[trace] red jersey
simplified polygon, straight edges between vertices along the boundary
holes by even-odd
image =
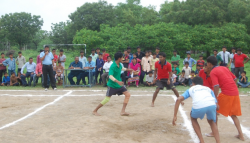
[[[213,68],[210,74],[211,80],[212,78],[212,83],[214,87],[217,86],[219,86],[221,89],[222,94],[224,94],[230,96],[239,96],[239,92],[236,84],[234,80],[236,79],[236,76],[232,74],[227,67],[219,66],[214,68]]]
[[[103,54],[103,58],[104,62],[107,62],[107,58],[109,55],[110,54],[107,53]]]
[[[243,54],[237,55],[239,54],[235,54],[233,60],[234,58],[235,63],[235,67],[238,67],[236,68],[240,67],[244,67],[244,63],[243,63],[245,59],[246,57],[247,59],[247,55]]]
[[[159,62],[155,62],[155,69],[157,69],[157,79],[160,79],[158,80],[163,79],[168,79],[169,77],[169,72],[172,72],[171,64],[169,62],[165,61],[165,64],[162,66],[160,62],[159,60]]]
[[[203,69],[205,63],[204,60],[198,60],[197,63],[197,65],[200,65],[200,68]]]
[[[213,88],[211,77],[206,75],[206,72],[205,74],[204,69],[201,69],[199,73],[199,78],[200,76],[203,80],[203,85],[210,88],[212,90],[214,90],[214,86]]]
[[[56,55],[54,55],[54,59],[52,59],[56,62],[58,60],[58,56]]]

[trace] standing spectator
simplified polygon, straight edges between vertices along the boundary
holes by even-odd
[[[191,72],[191,68],[189,66],[189,62],[185,62],[185,65],[182,70],[186,71],[185,72],[185,84],[189,83],[188,84],[190,83],[188,82],[190,78]]]
[[[153,55],[151,50],[147,51],[149,52],[149,58],[150,56],[152,60],[153,56]]]
[[[129,65],[128,69],[132,69],[133,70],[132,72],[128,72],[128,88],[132,82],[136,82],[136,87],[139,87],[139,79],[141,72],[140,68],[140,64],[138,63],[136,58],[135,57]]]
[[[246,75],[246,71],[243,71],[241,74],[241,76],[239,76],[239,80],[238,85],[241,89],[241,87],[244,88],[249,88],[250,82],[248,82],[248,77]]]
[[[121,62],[124,67],[127,68],[128,68],[129,62],[129,56],[127,50],[124,50],[124,54],[122,60],[122,62]],[[124,73],[126,77],[127,73],[127,72],[125,71]],[[126,85],[126,81],[125,79],[124,85]]]
[[[58,56],[56,54],[56,49],[52,49],[52,53],[54,57],[53,61],[54,59],[54,63],[57,63],[58,59]]]
[[[153,58],[151,59],[152,67],[152,72],[156,71],[155,70],[155,64],[158,60],[159,62],[159,58],[156,57],[156,53],[153,53]]]
[[[21,78],[23,86],[31,86],[31,84],[33,80],[36,68],[36,64],[33,62],[33,58],[29,58],[29,62],[25,63],[26,64],[22,67],[21,72],[22,76],[21,74]],[[30,77],[29,83],[27,85],[26,78],[29,77]],[[26,67],[27,69],[27,71],[25,75],[23,72]]]
[[[36,82],[39,77],[41,77],[42,78],[42,82],[43,84],[43,80],[42,74],[43,76],[42,67],[42,63],[38,63],[36,66],[36,68],[33,80],[33,86],[35,87],[37,83],[38,82]]]
[[[12,72],[14,72],[15,74],[16,66],[15,59],[13,57],[13,53],[9,53],[9,58],[4,61],[3,61],[2,65],[7,66],[8,66],[8,70],[9,76],[10,77]]]
[[[199,65],[200,69],[203,69],[205,62],[203,59],[203,55],[201,55],[200,54],[199,59],[197,62],[197,68]]]
[[[110,54],[106,53],[106,49],[102,49],[103,54],[102,52],[103,55],[103,59],[105,63],[108,61],[108,57],[109,55]]]
[[[40,53],[40,58],[42,62],[43,65],[42,68],[44,81],[45,91],[47,91],[49,87],[47,84],[48,78],[47,74],[48,76],[49,74],[49,77],[53,90],[57,90],[55,82],[55,79],[53,75],[53,68],[52,66],[54,62],[53,58],[54,59],[53,55],[50,51],[49,53],[49,46],[45,46],[45,47],[44,51]],[[65,58],[62,57],[64,57],[63,52],[63,50],[60,50],[60,54],[59,59],[60,61],[64,61],[65,63],[66,57],[65,55]]]
[[[176,63],[178,68],[179,68],[179,65],[180,57],[181,56],[177,55],[177,51],[175,49],[173,52],[173,57],[172,55],[171,62],[173,68],[174,64],[175,63]]]
[[[79,85],[81,80],[82,75],[82,71],[80,69],[82,69],[82,62],[79,62],[79,57],[75,57],[75,61],[73,62],[69,65],[69,69],[72,69],[68,75],[68,80],[69,80],[71,85],[75,85],[75,84]],[[73,77],[77,77],[77,81],[76,84],[73,80]],[[72,70],[74,69],[78,69],[79,70]]]
[[[99,54],[103,54],[100,52],[100,48],[96,48],[96,53],[99,57]]]
[[[16,77],[15,73],[12,73],[10,79],[10,86],[19,86],[18,78]]]
[[[3,76],[6,71],[6,66],[3,65],[3,61],[7,60],[5,58],[5,57],[4,53],[1,53],[0,66],[0,83],[2,83],[2,78]]]
[[[223,61],[221,57],[219,57],[221,56],[217,54],[218,52],[217,48],[216,50],[215,48],[213,51],[215,58],[216,56],[217,61],[217,65],[215,66],[221,65]]]
[[[231,71],[234,75],[235,73],[235,67],[234,60],[234,56],[236,53],[236,48],[233,47],[231,51],[232,51],[232,54],[230,54],[230,62],[228,67],[230,67],[231,64]]]
[[[44,51],[45,50],[40,50],[39,56],[38,54],[37,57],[37,64],[41,63],[40,57],[40,53]]]
[[[160,48],[158,47],[157,46],[155,51],[156,53],[156,57],[159,58]]]
[[[22,68],[26,62],[26,60],[24,56],[22,56],[22,52],[20,50],[18,53],[18,57],[16,59],[16,64],[18,65],[18,69],[17,73],[21,71]]]
[[[174,63],[173,68],[172,66],[172,71],[176,71],[175,70],[177,71],[176,74],[178,77],[181,73],[180,72],[179,66],[178,68],[177,63]]]
[[[136,53],[134,53],[133,56],[133,58],[137,58],[137,63],[138,62],[139,63],[141,63],[141,61],[142,60],[138,59]],[[131,62],[132,62],[132,61],[131,60]]]
[[[127,50],[129,58],[129,63],[131,63],[133,58],[133,54],[131,52],[131,47],[127,47]]]
[[[243,54],[241,49],[239,49],[241,48],[237,49],[237,54],[234,55],[235,72],[236,77],[239,78],[239,73],[241,74],[244,70],[244,64],[245,64],[249,61],[249,57],[247,55]],[[243,60],[247,59],[246,60],[246,61]]]
[[[90,54],[91,57],[93,62],[96,62],[96,60],[98,57],[99,56],[95,53],[95,49],[92,49],[91,52],[91,56]]]
[[[64,68],[65,69],[66,55],[64,55],[64,52],[61,48],[58,60],[62,63],[61,64]]]
[[[107,81],[109,73],[109,70],[111,66],[113,63],[111,60],[111,58],[109,55],[107,58],[107,63],[106,61],[103,67],[104,71],[105,69],[105,73],[103,73],[101,77],[102,77],[102,80],[104,84],[103,87],[107,87]]]
[[[82,78],[83,77],[82,81],[84,82],[82,83],[86,85],[85,77],[88,77],[88,84],[95,84],[92,82],[96,80],[94,80],[95,74],[95,69],[96,63],[93,61],[91,56],[89,56],[88,59],[88,61],[85,65],[84,69],[89,69],[83,74]],[[90,78],[92,78],[92,79],[90,83]],[[90,77],[89,75],[90,73]]]
[[[153,73],[151,70],[148,75],[146,77],[146,81],[144,83],[145,86],[155,86],[155,84],[153,82],[154,78]]]
[[[196,65],[197,62],[192,58],[191,59],[191,55],[189,51],[187,54],[187,58],[184,59],[183,64],[184,66],[187,61],[189,63],[189,67],[192,69],[193,66]]]
[[[7,72],[5,72],[4,75],[3,80],[1,84],[1,86],[9,86],[10,84],[10,77],[9,77]],[[15,72],[14,71],[14,73],[15,73]]]
[[[148,72],[152,70],[152,64],[151,57],[149,57],[149,53],[147,50],[145,53],[145,57],[142,58],[141,65],[141,70],[140,83],[143,84],[144,80],[143,82],[145,74],[148,75]]]
[[[104,65],[103,56],[100,52],[99,57],[96,61],[96,65],[95,78],[96,83],[98,86],[98,77],[100,74],[99,81],[99,85],[103,84],[102,83],[102,79],[101,76],[103,73],[103,67]]]
[[[185,70],[182,70],[182,72],[180,76],[179,77],[179,81],[175,83],[177,84],[173,84],[176,86],[177,85],[182,85],[186,87],[186,84],[188,84],[188,80],[186,80],[185,75]]]
[[[87,61],[87,59],[84,55],[84,51],[80,51],[79,61],[82,62],[82,68],[84,68]]]
[[[224,66],[229,68],[228,63],[229,63],[230,55],[230,54],[227,50],[226,52],[227,48],[225,46],[221,49],[223,50],[221,51],[217,54],[221,56],[223,61],[222,62],[220,65],[220,66]]]
[[[58,61],[58,66],[56,68],[56,73],[55,78],[58,82],[58,85],[62,85],[62,81],[64,77],[63,73],[64,69],[62,65],[61,67],[61,63],[62,62]]]
[[[138,57],[141,61],[142,59],[145,55],[142,51],[141,53],[141,49],[138,45],[137,50],[137,54],[136,52],[137,59]]]
[[[198,76],[201,69],[200,65],[197,65],[196,68],[195,75]]]

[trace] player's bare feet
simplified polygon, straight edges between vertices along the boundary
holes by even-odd
[[[206,133],[205,136],[210,137],[214,137],[213,133]]]
[[[152,102],[151,107],[154,107],[154,103],[153,104]]]
[[[119,115],[124,116],[129,116],[129,113],[123,112]]]
[[[243,141],[244,141],[244,136],[236,135],[235,137]]]
[[[93,112],[92,114],[96,116],[101,116],[101,115],[94,111]]]

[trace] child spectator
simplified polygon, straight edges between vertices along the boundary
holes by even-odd
[[[152,58],[153,58],[152,51],[151,50],[147,51],[149,52],[149,56]]]
[[[145,57],[142,58],[141,65],[141,73],[140,78],[140,82],[141,84],[145,83],[143,82],[145,74],[148,75],[148,72],[152,70],[152,63],[150,55],[149,57],[149,53],[147,50],[145,53]]]
[[[175,84],[177,81],[177,77],[176,73],[177,75],[177,70],[174,70],[172,74],[172,75],[171,79],[173,84]]]
[[[109,55],[110,54],[106,53],[106,49],[102,49],[103,54],[102,52],[103,56],[103,61],[106,63],[108,60]]]
[[[9,86],[10,82],[10,77],[9,77],[7,72],[5,72],[4,75],[3,80],[1,84],[1,86]]]
[[[200,75],[199,74],[200,70],[204,68],[203,67],[201,68],[201,65],[197,65],[195,73],[196,76]]]
[[[241,76],[239,76],[239,80],[238,85],[241,89],[241,87],[244,88],[249,88],[250,82],[248,82],[248,77],[246,75],[246,71],[243,71],[241,74]]]
[[[146,77],[146,82],[144,82],[144,85],[147,86],[155,86],[155,84],[153,82],[154,78],[153,73],[151,70],[148,75]]]
[[[151,58],[152,68],[153,73],[155,69],[155,62],[159,61],[159,58],[155,57],[157,56],[156,53],[153,53],[153,57]]]
[[[172,69],[172,71],[176,71],[174,70],[178,71],[176,73],[177,76],[181,75],[180,70],[178,67],[177,63],[174,63]]]
[[[18,72],[17,77],[17,79],[19,83],[19,85],[22,85],[21,74],[21,72]]]
[[[9,76],[10,77],[12,72],[15,72],[16,68],[15,59],[13,57],[13,53],[9,53],[9,58],[4,61],[3,61],[2,65],[7,66],[8,66],[8,70]]]
[[[203,59],[203,55],[201,55],[200,54],[199,59],[197,62],[197,66],[200,66],[200,69],[203,69],[205,63]]]
[[[17,73],[21,71],[22,68],[26,62],[26,60],[24,56],[22,56],[22,52],[20,52],[22,51],[18,52],[18,57],[16,59],[16,64],[18,65],[18,69]],[[9,72],[9,74],[10,74],[10,73]]]
[[[0,66],[0,83],[2,83],[2,78],[4,74],[6,71],[6,66],[5,66],[1,63],[3,63],[4,60],[5,62],[5,57],[4,53],[1,53]]]
[[[11,74],[10,82],[10,86],[19,86],[18,78],[16,76],[14,72]]]
[[[61,48],[60,53],[58,59],[61,63],[61,64],[65,69],[66,56],[65,54],[64,56],[64,52]]]
[[[102,83],[102,79],[101,76],[103,73],[103,67],[104,65],[103,56],[100,52],[99,54],[99,57],[96,61],[96,66],[95,79],[97,86],[98,84],[98,77],[100,74],[99,81],[99,85],[103,84]]]
[[[63,73],[64,69],[63,66],[62,66],[60,61],[58,61],[58,66],[56,67],[56,71],[55,78],[58,82],[58,85],[62,85],[62,81],[64,77]]]
[[[195,73],[192,69],[191,74],[189,80],[189,86],[193,85],[192,84],[192,80],[195,76],[196,77]]]
[[[176,86],[179,85],[187,86],[185,84],[186,80],[185,75],[185,70],[182,70],[182,72],[180,76],[179,77],[178,83],[177,81],[174,85]]]
[[[186,86],[184,85],[189,84],[189,81],[191,73],[191,68],[189,66],[189,62],[185,62],[185,65],[182,70],[186,71],[185,72],[185,80],[183,85]]]

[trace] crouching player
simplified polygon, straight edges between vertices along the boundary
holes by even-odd
[[[115,54],[115,61],[111,66],[109,70],[109,80],[107,86],[108,84],[108,89],[106,94],[106,98],[99,104],[93,112],[94,115],[99,116],[100,116],[97,112],[99,108],[100,108],[108,102],[109,102],[110,99],[112,95],[120,95],[124,94],[125,96],[125,97],[122,110],[121,112],[121,116],[128,116],[129,114],[125,112],[126,107],[128,103],[130,97],[130,93],[127,90],[123,85],[124,84],[121,79],[121,71],[127,71],[131,72],[134,70],[130,69],[127,69],[122,67],[121,63],[123,55],[123,54],[119,52]]]
[[[216,141],[218,143],[220,142],[219,134],[218,129],[216,123],[216,116],[217,100],[214,93],[210,88],[203,86],[203,82],[202,78],[198,77],[194,77],[192,80],[192,87],[186,91],[183,95],[178,98],[175,105],[173,123],[172,123],[175,127],[177,119],[177,114],[180,103],[184,100],[190,97],[192,97],[193,103],[191,114],[191,119],[192,125],[201,143],[204,143],[200,127],[197,121],[198,118],[203,119],[206,113],[207,119],[207,120],[211,128]]]

